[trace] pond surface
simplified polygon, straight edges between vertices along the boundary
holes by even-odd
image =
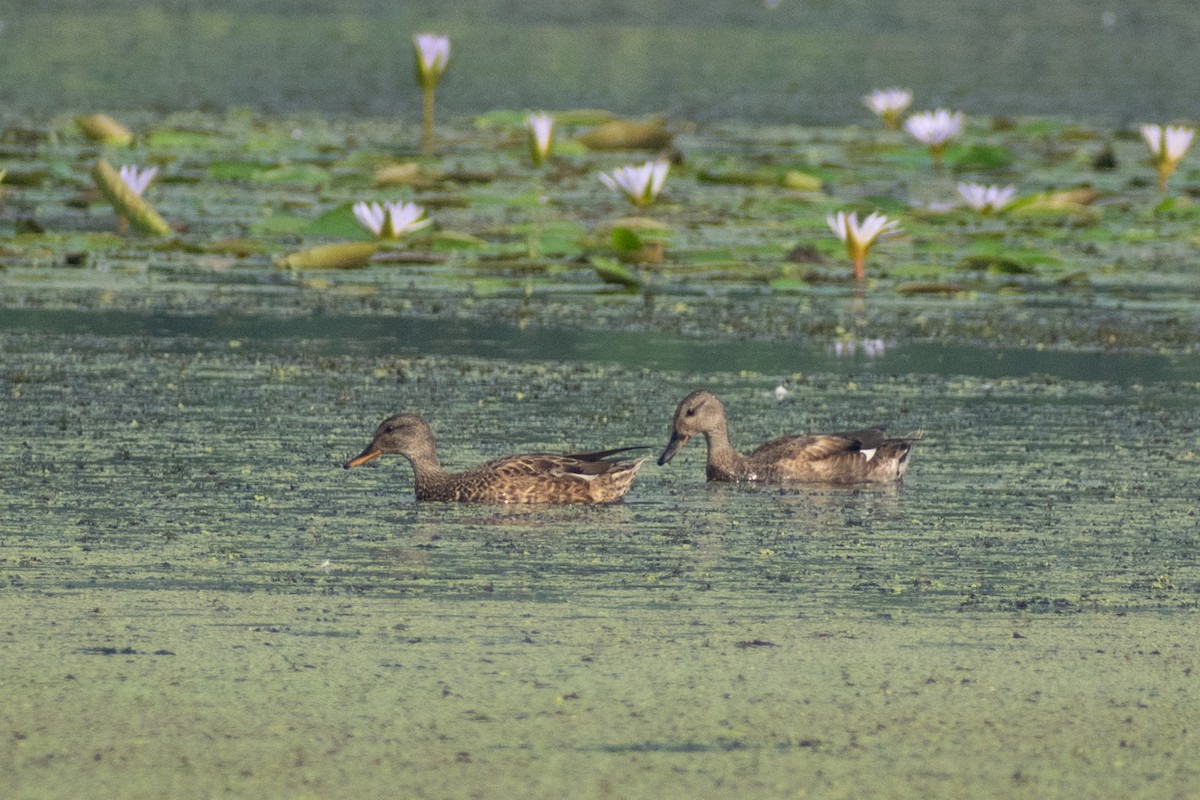
[[[1128,356],[1112,380],[1020,367],[995,375],[996,352],[966,358],[952,346],[928,368],[893,372],[869,361],[802,352],[780,402],[777,376],[731,369],[732,344],[701,372],[649,351],[639,360],[580,347],[575,336],[492,327],[478,356],[462,352],[470,326],[429,322],[410,340],[400,319],[396,339],[342,335],[360,319],[265,324],[250,318],[184,318],[81,311],[43,315],[5,312],[1,405],[7,425],[0,482],[0,560],[4,565],[3,684],[11,701],[0,716],[11,742],[0,765],[15,798],[104,783],[134,795],[168,786],[179,796],[291,796],[401,786],[413,796],[475,796],[474,786],[533,796],[604,796],[724,786],[743,796],[858,793],[864,784],[898,797],[1080,793],[1118,786],[1130,797],[1181,794],[1199,778],[1191,748],[1197,660],[1196,455],[1200,448],[1195,366]],[[513,451],[665,444],[673,402],[698,384],[717,390],[730,407],[735,443],[744,446],[784,432],[875,422],[926,431],[903,487],[861,489],[705,486],[701,447],[686,447],[667,469],[648,464],[624,504],[598,508],[500,508],[413,503],[411,472],[399,458],[348,473],[339,463],[362,448],[381,415],[410,408],[429,417],[450,468]]]
[[[419,113],[420,99],[412,85],[411,35],[434,29],[453,39],[453,65],[444,78],[438,101],[450,112],[475,113],[496,108],[602,107],[629,114],[661,111],[696,119],[741,118],[808,123],[844,123],[868,118],[858,98],[875,87],[902,85],[915,90],[918,106],[951,105],[976,114],[1062,114],[1122,123],[1176,118],[1200,105],[1200,58],[1193,43],[1200,38],[1200,20],[1187,2],[1009,2],[1000,7],[989,0],[957,2],[951,12],[937,0],[779,0],[552,3],[481,0],[395,2],[364,0],[336,4],[271,0],[147,4],[133,0],[43,0],[0,5],[0,69],[7,78],[0,94],[5,108],[27,111],[118,109],[209,110],[240,106],[275,112],[390,115]]]
[[[511,121],[446,129],[446,153],[420,163],[441,176],[420,187],[373,188],[377,167],[414,154],[392,122],[236,115],[139,116],[139,143],[125,151],[99,148],[62,129],[11,127],[1,138],[9,172],[0,224],[0,691],[0,787],[5,797],[125,796],[702,797],[1186,796],[1200,779],[1196,747],[1200,412],[1200,286],[1194,252],[1196,173],[1182,167],[1165,199],[1148,179],[1136,139],[1046,119],[970,132],[1001,165],[963,146],[953,177],[931,173],[927,154],[882,131],[716,126],[679,135],[685,158],[651,216],[671,231],[663,263],[628,263],[634,286],[603,282],[593,259],[615,257],[600,228],[625,212],[594,180],[595,169],[639,156],[568,149],[550,173],[531,172]],[[924,430],[903,486],[865,488],[706,486],[699,442],[663,468],[646,463],[625,502],[599,508],[513,508],[414,503],[411,470],[395,457],[345,471],[385,414],[410,409],[429,419],[447,467],[460,469],[509,452],[665,445],[675,402],[699,386],[723,397],[741,450],[780,434],[882,423],[895,433]],[[431,208],[437,228],[357,270],[276,268],[276,257],[321,243],[365,240],[347,206],[361,196],[414,198]],[[161,164],[163,174],[147,195],[180,232],[163,240],[124,235],[86,176],[99,154]],[[983,219],[927,203],[953,193],[957,176],[1017,180],[1024,194],[1092,182],[1096,203]],[[823,215],[843,203],[903,215],[906,235],[873,251],[868,282],[856,289]],[[818,190],[786,189],[772,170],[781,165],[820,176]],[[1101,146],[1112,146],[1121,167],[1102,171],[1087,166]]]

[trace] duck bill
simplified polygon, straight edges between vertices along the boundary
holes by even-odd
[[[382,455],[382,450],[376,447],[373,444],[365,449],[360,455],[344,463],[344,468],[348,469],[359,466]]]
[[[667,446],[658,460],[658,465],[662,466],[669,462],[683,445],[688,441],[689,436],[674,432]]]

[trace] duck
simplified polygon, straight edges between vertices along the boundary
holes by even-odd
[[[628,491],[637,472],[648,456],[635,460],[622,460],[613,456],[645,447],[625,447],[593,452],[565,454],[539,453],[516,454],[496,459],[462,472],[448,473],[440,467],[433,432],[421,417],[411,413],[400,413],[389,417],[379,424],[371,442],[360,454],[342,465],[347,469],[359,466],[385,454],[399,454],[408,459],[415,473],[415,493],[417,501],[441,501],[507,504],[514,503],[608,503],[620,500]]]
[[[681,399],[675,412],[670,440],[658,460],[660,466],[666,465],[692,436],[703,434],[707,443],[706,475],[708,481],[783,483],[801,482],[843,484],[896,482],[901,480],[906,470],[911,447],[924,434],[917,432],[903,437],[889,438],[882,427],[871,427],[852,432],[784,436],[765,443],[745,457],[739,455],[730,444],[726,413],[722,402],[709,391],[698,390]]]

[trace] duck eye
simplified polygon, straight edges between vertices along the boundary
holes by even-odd
[[[391,425],[389,425],[385,427],[385,433],[390,433],[394,431],[395,430],[395,426]]]
[[[686,416],[691,417],[695,415],[697,409],[694,407],[690,408],[688,408],[686,412]]]

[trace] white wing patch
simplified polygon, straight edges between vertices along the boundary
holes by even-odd
[[[870,449],[864,449],[860,451],[867,461],[871,460],[875,454],[878,448],[872,448]]]

